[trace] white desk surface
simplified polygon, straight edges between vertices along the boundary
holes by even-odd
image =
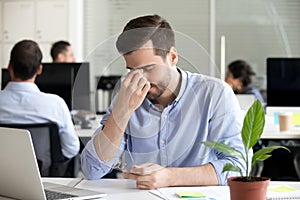
[[[150,200],[159,200],[160,198],[155,196],[148,191],[146,190],[142,190],[136,189],[135,185],[135,181],[126,179],[101,179],[97,180],[84,180],[79,183],[76,187],[79,188],[87,189],[106,193],[109,196],[100,199],[103,200],[130,200],[134,199],[139,200],[137,199]],[[43,182],[49,182],[62,184],[67,185],[74,179],[71,178],[43,178]]]
[[[127,200],[137,199],[150,200],[160,200],[162,199],[150,193],[149,190],[142,190],[136,189],[135,185],[135,181],[126,179],[101,179],[97,180],[84,180],[79,183],[76,187],[81,188],[107,193],[108,196],[104,198],[101,198],[101,200],[120,200],[118,199]],[[229,187],[225,186],[208,186],[204,187],[177,187],[163,188],[159,190],[169,193],[168,199],[180,199],[174,195],[175,191],[198,191],[203,193],[218,200],[230,200]],[[75,179],[65,178],[43,178],[43,181],[64,184],[66,185]],[[287,182],[271,181],[270,186],[276,186],[285,185],[296,188],[300,189],[300,182]]]
[[[78,188],[87,189],[106,193],[107,197],[99,198],[99,200],[130,200],[134,199],[139,200],[139,199],[148,200],[161,200],[163,199],[151,193],[150,194],[150,190],[142,190],[136,189],[135,185],[135,181],[131,180],[123,179],[101,179],[97,180],[82,180],[79,184],[74,187]],[[164,195],[169,200],[180,200],[175,194],[175,192],[180,191],[186,191],[200,192],[216,200],[230,200],[229,187],[225,186],[205,186],[201,187],[175,187],[163,188],[159,189]],[[78,180],[71,178],[42,178],[42,182],[48,182],[61,184],[70,186]],[[287,186],[295,188],[300,189],[300,182],[287,182],[271,181],[270,187],[279,186]],[[10,198],[2,197],[0,195],[0,200],[11,200]]]
[[[278,132],[274,131],[276,132],[264,132],[261,138],[264,139],[300,139],[300,132]]]

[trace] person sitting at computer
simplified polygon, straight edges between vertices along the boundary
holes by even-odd
[[[264,99],[258,89],[254,87],[251,85],[252,81],[252,77],[256,74],[248,63],[242,60],[235,60],[228,65],[228,67],[226,75],[225,80],[232,88],[235,94],[253,94],[257,100],[258,99],[262,104],[263,105],[265,105]]]
[[[241,113],[234,95],[231,89],[226,83],[214,78],[182,70],[177,65],[179,56],[175,47],[175,34],[169,23],[159,15],[148,15],[133,19],[128,22],[119,36],[116,43],[117,49],[124,57],[128,71],[129,71],[120,84],[120,90],[113,100],[102,120],[99,128],[85,147],[81,155],[81,165],[83,174],[89,179],[98,179],[102,177],[112,169],[119,169],[123,171],[123,177],[135,180],[137,188],[144,189],[151,189],[170,186],[199,185],[225,185],[228,177],[234,175],[230,172],[222,173],[224,164],[230,162],[245,169],[245,165],[240,160],[205,147],[201,142],[213,140],[222,142],[229,145],[233,148],[243,151],[240,131],[242,121],[240,117]]]
[[[53,62],[75,62],[75,59],[73,51],[70,43],[66,41],[58,41],[54,43],[51,48],[51,55]]]
[[[75,132],[75,130],[68,107],[63,99],[57,95],[41,92],[35,83],[36,76],[42,73],[42,67],[41,63],[42,57],[42,53],[37,43],[31,40],[23,40],[14,45],[11,51],[9,64],[8,66],[8,70],[10,74],[11,80],[0,94],[0,124],[17,124],[26,124],[39,123],[54,122],[58,124],[62,153],[66,160],[72,158],[78,154],[79,150],[79,139]]]

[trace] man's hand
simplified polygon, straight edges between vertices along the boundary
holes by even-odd
[[[117,109],[128,109],[125,111],[131,113],[133,112],[139,107],[145,98],[150,88],[150,84],[147,80],[143,75],[140,70],[135,70],[137,71],[130,72],[123,81],[122,81],[120,90],[118,95],[118,99],[116,103]]]
[[[111,160],[111,159],[116,157],[119,151],[119,147],[126,127],[132,113],[134,111],[140,106],[148,92],[150,88],[150,84],[139,70],[135,70],[137,71],[130,72],[122,82],[117,101],[114,107],[110,116],[109,116],[103,129],[97,136],[95,136],[93,141],[96,152],[100,160],[105,161]]]
[[[172,177],[170,168],[165,168],[159,165],[150,163],[146,163],[142,165],[137,165],[133,166],[130,172],[123,172],[123,177],[127,179],[131,179],[136,180],[136,184],[137,188],[142,189],[154,189],[158,188],[171,186],[171,177]]]

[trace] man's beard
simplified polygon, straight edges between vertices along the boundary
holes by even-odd
[[[148,92],[146,97],[151,101],[156,100],[163,94],[166,89],[167,88],[162,85],[158,84],[154,84],[150,83],[151,88],[150,88],[149,92]]]

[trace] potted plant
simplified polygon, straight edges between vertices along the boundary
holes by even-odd
[[[225,144],[211,141],[206,142],[202,142],[202,144],[215,148],[216,150],[235,157],[240,158],[245,162],[246,168],[246,173],[244,176],[241,168],[230,163],[227,163],[224,167],[222,172],[229,171],[239,172],[241,176],[231,177],[227,179],[228,185],[230,188],[230,192],[231,200],[254,200],[266,200],[266,192],[270,179],[265,177],[256,177],[252,176],[252,172],[253,168],[258,161],[263,161],[271,156],[272,151],[279,148],[283,148],[289,151],[286,147],[280,146],[271,146],[263,148],[259,150],[253,154],[252,160],[250,160],[249,155],[252,151],[252,147],[257,143],[261,136],[264,128],[265,121],[265,117],[264,110],[259,100],[255,100],[254,102],[247,112],[244,119],[242,130],[242,139],[245,153],[244,153]]]

